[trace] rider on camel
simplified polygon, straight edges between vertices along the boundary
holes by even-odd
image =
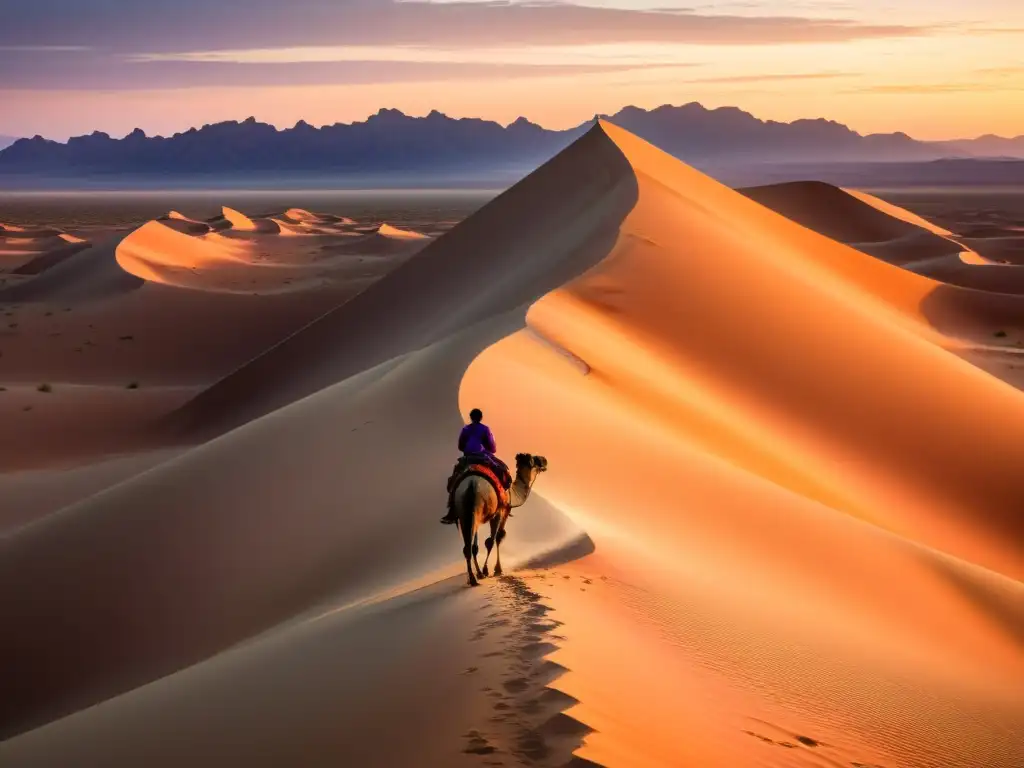
[[[470,422],[461,429],[457,447],[462,453],[448,482],[449,501],[447,514],[439,521],[445,524],[452,524],[458,521],[451,501],[451,494],[454,485],[464,467],[473,463],[483,463],[496,470],[498,475],[507,488],[511,483],[511,478],[507,468],[496,455],[496,443],[490,428],[482,422],[483,416],[481,409],[473,409],[470,413]]]

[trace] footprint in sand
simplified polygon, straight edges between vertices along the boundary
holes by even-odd
[[[466,733],[467,744],[463,751],[464,753],[481,755],[492,754],[497,751],[479,731],[473,730]]]
[[[557,646],[548,642],[531,642],[522,646],[519,651],[520,658],[534,658],[544,656],[557,650]]]
[[[528,729],[520,733],[516,741],[516,749],[513,751],[518,755],[524,756],[531,760],[541,760],[548,756],[550,751],[546,742],[541,734],[534,730]]]
[[[503,685],[506,690],[512,693],[519,693],[525,690],[528,686],[528,682],[525,678],[516,678],[506,681]]]

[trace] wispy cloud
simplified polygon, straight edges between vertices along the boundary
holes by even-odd
[[[620,44],[510,46],[492,47],[443,47],[416,45],[394,45],[308,46],[284,48],[259,48],[168,53],[128,54],[124,60],[131,62],[170,62],[260,64],[281,64],[347,62],[384,62],[438,64],[472,64],[522,66],[544,65],[553,66],[605,67],[667,65],[691,65],[692,52],[675,45]]]
[[[852,94],[928,95],[936,95],[973,92],[1015,91],[1020,88],[1016,86],[981,81],[977,82],[883,84],[871,85],[844,90],[843,93]]]
[[[929,34],[929,27],[862,23],[845,19],[761,14],[700,13],[680,8],[647,9],[580,5],[559,0],[544,2],[426,2],[422,0],[273,0],[175,0],[174,4],[152,0],[104,0],[103,4],[76,0],[35,0],[6,9],[0,29],[0,87],[8,89],[130,89],[223,86],[393,82],[490,77],[543,77],[567,73],[594,74],[663,67],[687,67],[700,57],[700,46],[832,43],[883,37],[912,37]]]
[[[1024,27],[983,27],[973,26],[968,28],[971,33],[982,35],[1024,35]]]
[[[429,47],[567,45],[626,42],[756,45],[760,44],[837,42],[870,38],[918,36],[930,32],[927,26],[864,23],[839,18],[701,13],[677,9],[634,9],[579,5],[565,2],[437,2],[382,0],[255,2],[248,0],[178,0],[173,3],[157,3],[144,0],[108,0],[99,7],[82,0],[36,0],[30,3],[18,3],[5,12],[0,32],[0,45],[65,45],[85,42],[118,51],[141,53],[230,50],[277,47],[359,45],[417,45]]]
[[[91,51],[93,49],[88,46],[68,45],[0,45],[0,53],[6,52],[29,53],[81,52]]]
[[[814,73],[792,73],[758,74],[700,78],[686,79],[679,82],[692,83],[723,84],[736,83],[781,82],[845,78],[857,76],[857,73],[833,72],[818,72]]]
[[[512,79],[619,73],[640,70],[666,70],[685,69],[686,65],[652,65],[640,63],[602,64],[560,64],[467,63],[371,60],[367,61],[259,63],[204,61],[153,61],[127,65],[105,59],[80,61],[74,68],[45,66],[6,68],[1,89],[9,91],[35,91],[51,89],[65,91],[125,91],[249,86],[360,85],[404,82],[409,83],[458,80],[471,81],[493,78]],[[4,69],[4,56],[0,52],[0,69]]]

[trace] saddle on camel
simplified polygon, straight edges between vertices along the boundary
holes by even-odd
[[[510,507],[510,490],[513,480],[511,473],[506,464],[495,456],[496,443],[489,427],[482,423],[483,413],[478,409],[473,409],[470,414],[470,423],[461,430],[457,448],[464,454],[459,459],[447,484],[448,498],[448,512],[440,521],[445,524],[454,524],[458,520],[454,509],[452,493],[464,477],[471,475],[478,475],[489,481],[493,485],[502,507]]]

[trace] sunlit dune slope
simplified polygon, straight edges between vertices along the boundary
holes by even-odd
[[[792,734],[810,733],[829,746],[820,759],[845,755],[845,764],[1015,765],[1024,753],[1024,740],[1008,726],[1024,713],[1017,691],[1024,677],[1019,641],[1024,619],[1021,502],[1024,490],[1024,397],[944,350],[918,310],[923,298],[964,308],[985,295],[936,284],[804,231],[611,126],[604,127],[637,174],[640,199],[622,223],[615,250],[594,269],[534,304],[526,328],[477,357],[461,384],[461,408],[482,407],[497,433],[514,442],[533,441],[557,468],[546,479],[544,495],[575,518],[609,560],[596,567],[622,580],[618,609],[597,608],[572,587],[564,597],[569,643],[551,657],[572,671],[554,685],[581,702],[568,713],[597,729],[580,755],[608,765],[776,765],[782,741],[803,749]],[[812,750],[793,753],[794,764],[817,764]],[[684,718],[647,716],[653,700],[655,712],[689,712]]]
[[[1022,527],[1013,502],[1024,497],[1018,466],[1024,462],[1024,402],[1018,392],[947,352],[920,307],[925,298],[960,312],[979,299],[977,294],[936,284],[799,227],[610,126],[606,128],[641,180],[641,200],[622,226],[615,252],[582,280],[545,298],[531,309],[530,329],[584,361],[593,371],[586,381],[603,381],[662,424],[671,424],[707,451],[794,492],[1018,578],[1024,573],[1020,550]]]
[[[230,224],[233,229],[241,231],[257,231],[257,225],[255,221],[244,214],[234,209],[226,207],[222,207],[222,215]]]
[[[385,223],[378,228],[377,233],[382,236],[397,239],[421,240],[426,238],[426,236],[418,232],[399,228]]]
[[[144,280],[160,283],[175,283],[167,274],[183,270],[205,269],[221,265],[225,262],[236,263],[249,261],[242,255],[238,254],[230,242],[221,240],[218,244],[208,239],[190,236],[159,221],[150,221],[122,240],[117,249],[117,260],[122,269]]]
[[[247,219],[253,226],[225,229],[177,217],[168,217],[149,222],[125,237],[117,249],[118,262],[124,271],[148,282],[206,291],[259,294],[305,291],[343,283],[362,287],[423,246],[430,238],[409,231],[387,228],[383,234],[361,235],[324,217],[306,213],[301,222],[292,223],[274,218]],[[359,259],[346,256],[384,256],[369,266]],[[238,224],[241,214],[233,213],[228,218]]]

